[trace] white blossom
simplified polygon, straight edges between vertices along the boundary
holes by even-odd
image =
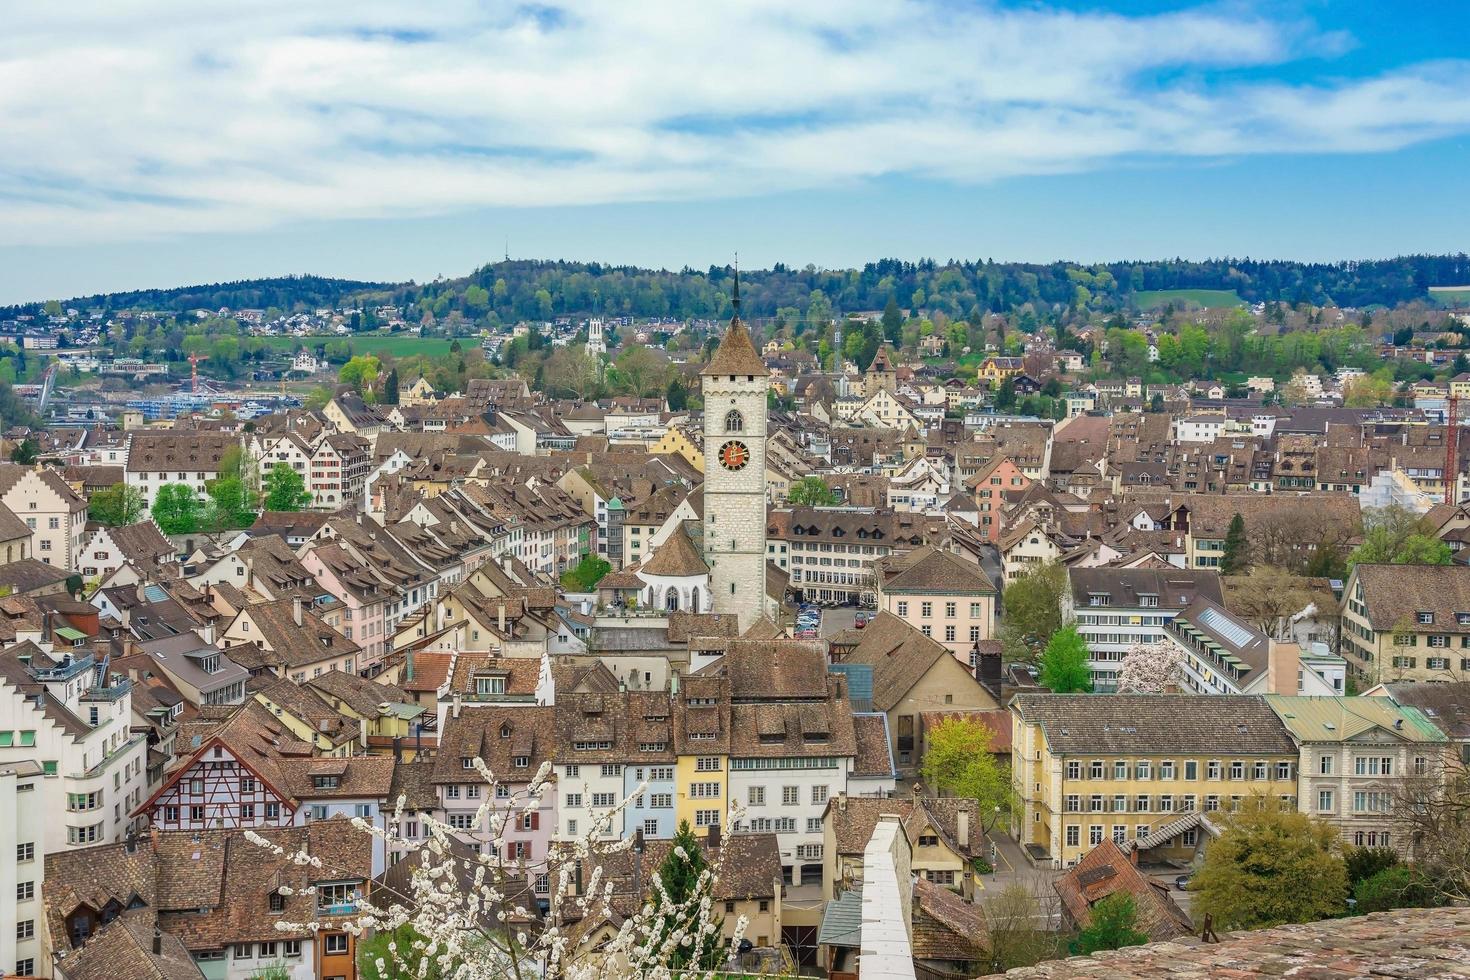
[[[1165,639],[1154,643],[1135,645],[1129,650],[1120,663],[1117,678],[1117,689],[1119,693],[1164,693],[1178,690],[1182,679],[1183,655],[1177,646]]]

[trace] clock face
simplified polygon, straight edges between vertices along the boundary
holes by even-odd
[[[726,469],[734,471],[742,469],[749,461],[750,453],[746,445],[738,441],[730,441],[723,444],[719,451],[719,461]]]

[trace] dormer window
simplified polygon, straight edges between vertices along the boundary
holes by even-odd
[[[1433,611],[1424,611],[1422,610],[1417,612],[1417,622],[1422,625],[1432,625],[1435,619]]]
[[[336,775],[323,775],[319,774],[313,776],[313,784],[314,788],[320,790],[337,789],[340,785],[340,777]]]
[[[278,892],[272,892],[268,897],[268,909],[271,914],[279,914],[284,913],[285,909],[286,901],[284,896]]]
[[[1109,593],[1089,593],[1089,606],[1106,606],[1111,604],[1111,598]]]
[[[507,723],[503,723],[500,728],[500,737],[503,739],[507,739],[511,737],[511,726]]]
[[[474,768],[474,761],[472,757],[461,757],[461,762],[462,768],[467,770]]]
[[[476,693],[481,696],[490,695],[504,694],[506,690],[506,678],[502,676],[480,676],[475,679]]]
[[[514,756],[512,759],[512,764],[514,768],[529,768],[530,760],[528,756]]]

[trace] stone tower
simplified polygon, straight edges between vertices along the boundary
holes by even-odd
[[[766,516],[765,460],[768,428],[767,411],[768,374],[739,315],[738,272],[733,295],[735,313],[719,346],[701,374],[704,403],[704,551],[709,570],[713,612],[736,614],[743,633],[765,610]]]

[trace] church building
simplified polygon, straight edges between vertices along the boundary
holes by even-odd
[[[735,311],[726,334],[701,375],[704,404],[704,559],[710,570],[710,593],[714,613],[736,613],[741,631],[750,627],[766,609],[766,466],[768,373],[739,314],[738,273],[733,296]]]

